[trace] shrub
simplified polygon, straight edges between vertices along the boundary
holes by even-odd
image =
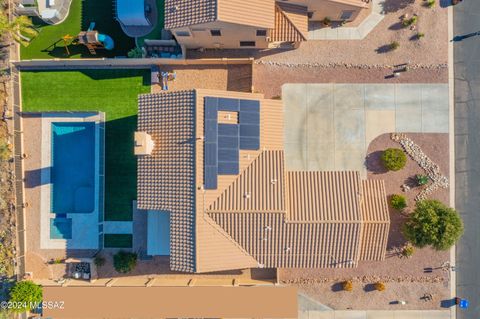
[[[104,257],[99,255],[95,256],[94,260],[94,264],[98,267],[102,267],[105,263],[106,261]]]
[[[384,151],[381,157],[381,159],[385,168],[391,171],[397,171],[401,169],[405,166],[407,159],[405,154],[401,149],[395,148],[389,148]]]
[[[143,52],[141,48],[136,47],[132,49],[127,53],[128,58],[142,58],[143,56]]]
[[[403,19],[402,21],[402,25],[405,27],[411,26],[416,24],[418,21],[418,16],[415,15],[410,18],[408,19]]]
[[[329,17],[325,17],[322,21],[322,23],[326,26],[330,26],[332,22],[330,18]]]
[[[2,141],[0,144],[0,159],[1,161],[5,161],[9,159],[11,155],[11,149],[8,144]]]
[[[390,203],[392,207],[398,210],[402,210],[407,207],[407,202],[405,196],[396,194],[393,194],[390,199]]]
[[[20,313],[32,310],[30,307],[32,303],[33,304],[42,302],[43,296],[42,287],[38,285],[31,281],[20,281],[13,286],[10,291],[10,300],[13,304],[19,306],[11,310]]]
[[[421,32],[418,32],[416,35],[416,37],[418,40],[426,36],[425,35],[425,34]]]
[[[402,256],[409,258],[412,257],[415,250],[415,248],[409,243],[403,247],[401,252]]]
[[[425,6],[429,8],[433,8],[435,6],[436,2],[435,0],[428,0],[425,2]]]
[[[347,281],[342,282],[342,286],[343,290],[351,292],[353,289],[353,284],[351,280],[347,280]]]
[[[463,223],[458,213],[453,209],[436,200],[425,200],[417,202],[415,209],[408,219],[403,228],[403,234],[413,245],[420,248],[429,245],[438,250],[447,250],[460,238],[463,232]]]
[[[420,174],[417,174],[415,178],[416,178],[416,181],[418,186],[422,186],[427,184],[429,180],[428,176]]]
[[[392,52],[393,51],[399,48],[400,46],[399,42],[395,41],[393,41],[393,42],[389,44],[389,48]]]
[[[386,288],[385,284],[382,282],[376,282],[374,285],[375,289],[378,291],[384,291]]]
[[[135,253],[121,251],[114,255],[114,267],[118,273],[127,273],[134,269],[136,265],[137,259],[137,254]]]

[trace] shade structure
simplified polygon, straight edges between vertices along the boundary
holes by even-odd
[[[145,0],[117,0],[116,3],[117,3],[116,7],[117,15],[118,20],[125,26],[147,26],[151,25],[145,15]]]

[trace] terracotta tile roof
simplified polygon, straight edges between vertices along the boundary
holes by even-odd
[[[284,166],[283,139],[283,110],[281,101],[264,100],[262,95],[256,94],[210,90],[197,90],[160,94],[142,95],[139,100],[139,130],[148,132],[156,144],[151,155],[138,157],[138,203],[140,208],[171,211],[171,266],[173,270],[205,272],[263,266],[268,267],[355,267],[357,260],[379,260],[384,258],[389,227],[389,220],[384,186],[382,181],[361,182],[358,172],[286,172]],[[217,190],[203,190],[204,178],[204,97],[221,97],[260,100],[260,150],[254,151],[240,150],[239,161],[240,173],[236,175],[219,175]]]
[[[384,260],[387,246],[390,222],[390,219],[387,202],[385,194],[385,188],[384,181],[380,180],[364,180],[362,183],[362,203],[361,207],[363,218],[365,221],[362,233],[362,237],[360,251],[360,260]]]
[[[359,173],[350,171],[334,172],[314,172],[316,171],[300,172],[294,171],[286,173],[287,202],[287,220],[294,222],[321,222],[332,221],[341,222],[357,221],[361,219],[360,208],[360,180]]]
[[[217,17],[217,0],[165,0],[165,20],[164,25],[166,29],[171,29],[215,21]]]
[[[275,6],[275,24],[273,28],[269,33],[270,41],[273,42],[295,42],[304,41],[307,39],[308,29],[308,21],[307,8],[303,6],[294,5],[286,3],[277,2]]]
[[[185,271],[195,271],[194,258],[195,254],[194,237],[195,186],[194,181],[195,175],[194,154],[195,150],[193,141],[195,134],[194,128],[195,108],[195,91],[180,91],[167,94],[147,94],[139,96],[138,125],[138,131],[144,131],[151,135],[154,142],[154,148],[151,155],[138,156],[137,199],[137,204],[140,209],[153,210],[165,210],[170,212],[171,228],[171,254],[170,261],[172,270]]]

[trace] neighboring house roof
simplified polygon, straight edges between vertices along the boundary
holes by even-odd
[[[308,29],[308,18],[307,7],[278,2],[275,6],[275,27],[269,31],[270,42],[295,42],[304,41],[307,39]]]
[[[165,29],[172,29],[196,25],[210,22],[219,21],[262,28],[273,28],[274,24],[274,8],[275,0],[175,0],[165,0]]]
[[[205,272],[257,267],[354,267],[359,260],[381,260],[385,255],[389,225],[389,218],[383,181],[361,181],[358,172],[288,172],[284,165],[283,138],[283,106],[281,101],[264,99],[261,94],[204,90],[188,91],[141,95],[139,103],[138,129],[151,134],[155,146],[151,155],[138,157],[138,206],[143,209],[169,211],[171,220],[171,270]],[[205,189],[205,107],[204,102],[206,97],[252,100],[260,102],[260,148],[251,150],[239,149],[239,174],[219,175],[216,189]],[[242,120],[242,114],[240,110],[240,125]]]

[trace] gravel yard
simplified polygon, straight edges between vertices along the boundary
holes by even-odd
[[[438,268],[445,262],[449,260],[449,252],[439,252],[428,248],[416,249],[411,258],[399,257],[398,250],[405,244],[405,240],[400,231],[406,217],[389,206],[391,221],[390,232],[386,260],[381,262],[361,262],[357,268],[347,269],[279,269],[279,280],[284,283],[298,285],[299,289],[311,297],[335,309],[400,309],[441,309],[441,300],[449,299],[449,274]],[[406,196],[408,204],[407,210],[414,208],[414,198],[421,189],[413,188],[407,193],[402,192],[400,185],[404,184],[411,176],[424,173],[417,163],[408,158],[405,168],[396,172],[385,172],[379,161],[380,151],[390,147],[401,147],[398,143],[391,140],[389,134],[383,134],[372,141],[368,148],[367,165],[369,179],[385,179],[387,196],[393,194],[401,194]],[[439,165],[442,173],[448,176],[449,161],[448,142],[448,134],[407,134],[414,142],[420,146],[423,152]],[[429,197],[449,204],[449,189],[439,189]],[[338,283],[352,278],[354,282],[354,292],[339,291]],[[387,289],[383,292],[373,291],[371,285],[377,281],[385,282]],[[426,293],[432,294],[433,300],[427,302],[420,298]],[[404,300],[409,303],[404,306],[389,303],[396,300]],[[424,268],[434,268],[433,272],[425,272]]]

